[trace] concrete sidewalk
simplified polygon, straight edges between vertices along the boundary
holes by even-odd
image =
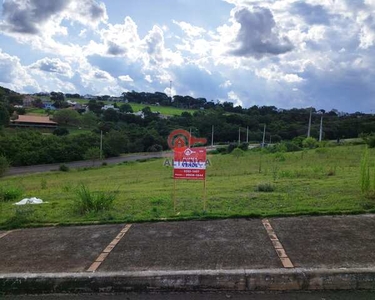
[[[375,289],[375,215],[304,217],[261,219],[234,219],[206,221],[167,222],[134,224],[26,229],[0,233],[0,293],[108,292],[171,290],[189,291],[194,290],[303,290],[348,289]]]

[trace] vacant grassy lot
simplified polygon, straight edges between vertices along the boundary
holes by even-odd
[[[165,106],[148,105],[136,103],[129,103],[131,106],[134,112],[137,112],[148,106],[151,110],[153,112],[159,112],[164,115],[167,115],[171,116],[176,115],[181,115],[181,113],[186,111],[192,113],[196,110],[188,109],[181,109],[173,107]],[[89,100],[83,99],[79,99],[73,98],[75,99],[69,99],[67,100],[75,101],[82,104],[87,104]],[[114,102],[108,101],[102,101],[103,103],[108,104],[114,104]],[[117,103],[118,106],[120,106],[124,103]]]
[[[375,200],[361,195],[359,181],[359,171],[360,161],[364,146],[341,146],[300,152],[268,154],[249,151],[242,157],[237,158],[232,155],[211,155],[210,159],[212,164],[207,171],[207,211],[203,211],[202,197],[203,193],[202,182],[177,181],[177,215],[173,210],[173,188],[172,169],[164,166],[161,159],[151,161],[130,163],[94,169],[5,178],[1,180],[0,185],[4,188],[14,187],[23,191],[23,195],[17,198],[18,202],[23,196],[40,198],[49,203],[41,205],[18,208],[12,205],[15,201],[3,202],[0,217],[0,226],[21,226],[33,224],[66,223],[144,221],[164,218],[175,219],[206,217],[260,216],[307,214],[325,214],[375,212]],[[74,201],[78,185],[83,183],[92,191],[115,191],[117,196],[112,209],[105,212],[80,215],[74,210]],[[375,156],[373,148],[370,152],[371,175],[375,174],[373,160]],[[267,192],[257,190],[267,190],[270,186],[265,184],[270,184],[273,191]],[[19,216],[23,222],[13,223]]]

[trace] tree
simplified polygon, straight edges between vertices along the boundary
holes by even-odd
[[[99,119],[98,118],[93,112],[89,111],[89,112],[84,113],[81,118],[81,119],[83,126],[84,126],[90,129],[96,125],[97,125]]]
[[[8,100],[9,104],[18,105],[22,105],[23,103],[23,97],[22,95],[14,94],[13,94],[8,96]]]
[[[120,111],[124,113],[133,113],[133,110],[130,104],[126,103],[124,105],[123,103],[120,107]]]
[[[117,112],[113,109],[108,109],[104,111],[103,116],[104,121],[109,122],[118,122],[119,120],[119,116]]]
[[[65,128],[56,128],[53,132],[54,135],[59,136],[64,136],[69,134],[69,130]]]
[[[63,110],[56,111],[53,117],[53,118],[58,124],[62,124],[66,125],[70,124],[72,125],[76,125],[78,124],[80,120],[80,116],[78,112],[74,110],[70,109],[61,109]]]
[[[0,126],[7,126],[9,124],[10,116],[8,110],[5,106],[0,104]]]
[[[84,155],[84,159],[87,160],[91,160],[94,167],[94,162],[100,158],[100,149],[97,147],[92,147],[88,149],[87,150]]]
[[[316,148],[318,144],[316,139],[311,137],[307,137],[309,138],[304,139],[302,143],[302,145],[304,148],[308,148],[311,149]]]
[[[9,163],[6,157],[2,155],[0,157],[0,177],[4,175],[8,169],[9,167]]]

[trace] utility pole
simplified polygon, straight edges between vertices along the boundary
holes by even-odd
[[[311,129],[312,114],[312,108],[311,106],[310,111],[309,121],[308,130],[307,136],[308,138],[310,137]]]
[[[240,128],[239,127],[238,138],[238,145],[240,145],[241,138],[241,134],[240,136],[241,133],[240,130],[242,129]]]
[[[323,141],[322,140],[323,130],[323,114],[321,117],[320,127],[319,138],[319,142]]]
[[[212,130],[211,143],[211,147],[215,146],[214,145],[214,125],[212,125]]]
[[[191,143],[191,127],[189,128],[189,132],[190,136],[189,134],[189,139],[188,144],[190,149]]]
[[[247,125],[247,130],[246,139],[246,143],[249,143],[249,128]]]
[[[265,141],[266,129],[266,124],[264,124],[263,140],[262,145],[262,149],[265,145]]]
[[[103,133],[101,129],[100,142],[100,160],[102,160],[102,156],[103,144]]]
[[[173,102],[172,91],[172,80],[170,80],[170,92],[171,104]]]

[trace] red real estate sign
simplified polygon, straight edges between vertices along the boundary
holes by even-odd
[[[174,148],[174,179],[180,179],[201,180],[205,180],[206,174],[206,148]]]

